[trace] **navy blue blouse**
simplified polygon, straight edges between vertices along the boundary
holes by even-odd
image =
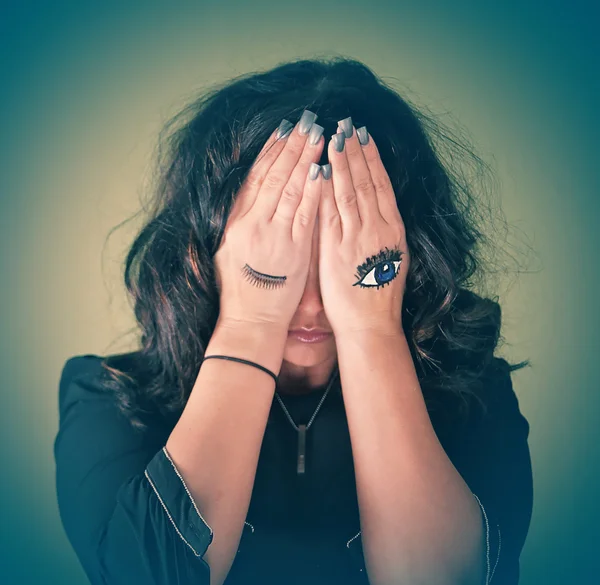
[[[209,585],[210,567],[203,557],[213,539],[212,532],[165,447],[174,423],[160,422],[142,433],[133,429],[100,383],[101,356],[83,355],[69,358],[62,369],[59,388],[59,430],[54,443],[57,494],[61,519],[68,538],[92,585]],[[338,376],[306,435],[306,474],[297,475],[297,433],[274,397],[263,440],[250,504],[239,547],[224,585],[287,583],[365,585],[369,583],[362,549],[359,514],[349,430]],[[531,460],[528,445],[529,424],[520,411],[506,361],[495,357],[484,397],[488,414],[474,409],[466,424],[452,429],[432,415],[432,424],[446,453],[472,491],[482,510],[486,574],[483,585],[517,585],[519,578],[519,557],[529,528],[533,496]],[[281,396],[296,425],[308,422],[323,395],[324,388],[302,396]]]

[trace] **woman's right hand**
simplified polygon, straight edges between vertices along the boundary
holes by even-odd
[[[220,247],[214,257],[216,278],[220,296],[219,321],[229,323],[288,327],[302,298],[310,265],[312,240],[321,191],[321,171],[313,181],[309,176],[309,168],[320,159],[324,143],[322,127],[313,123],[317,115],[306,110],[296,126],[288,122],[286,128],[293,128],[292,132],[277,140],[277,129],[267,141],[253,165],[238,194],[227,222]],[[316,138],[317,144],[311,144],[309,137]],[[306,133],[301,135],[301,127]]]

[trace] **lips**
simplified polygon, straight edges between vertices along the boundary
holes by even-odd
[[[293,338],[299,341],[306,343],[315,343],[329,339],[332,335],[332,332],[326,330],[318,329],[301,329],[297,330],[291,330],[288,335]]]

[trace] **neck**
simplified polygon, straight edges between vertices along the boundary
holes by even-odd
[[[279,376],[278,393],[288,395],[305,395],[323,390],[326,388],[337,362],[335,358],[314,366],[306,367],[300,366],[284,361]]]

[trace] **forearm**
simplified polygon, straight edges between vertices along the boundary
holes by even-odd
[[[412,584],[445,585],[469,585],[483,582],[482,526],[479,507],[469,488],[448,458],[437,438],[429,417],[408,345],[402,332],[386,334],[349,334],[336,340],[342,386],[352,445],[366,567],[372,585]]]
[[[275,389],[274,380],[266,373],[252,366],[228,360],[210,359],[203,363],[183,413],[166,443],[166,448],[185,481],[202,515],[213,530],[213,540],[204,556],[211,569],[211,585],[220,584],[225,580],[237,551],[249,505],[262,441]],[[251,360],[278,374],[281,366],[287,332],[286,328],[226,327],[218,322],[205,353],[206,356],[218,354]]]

